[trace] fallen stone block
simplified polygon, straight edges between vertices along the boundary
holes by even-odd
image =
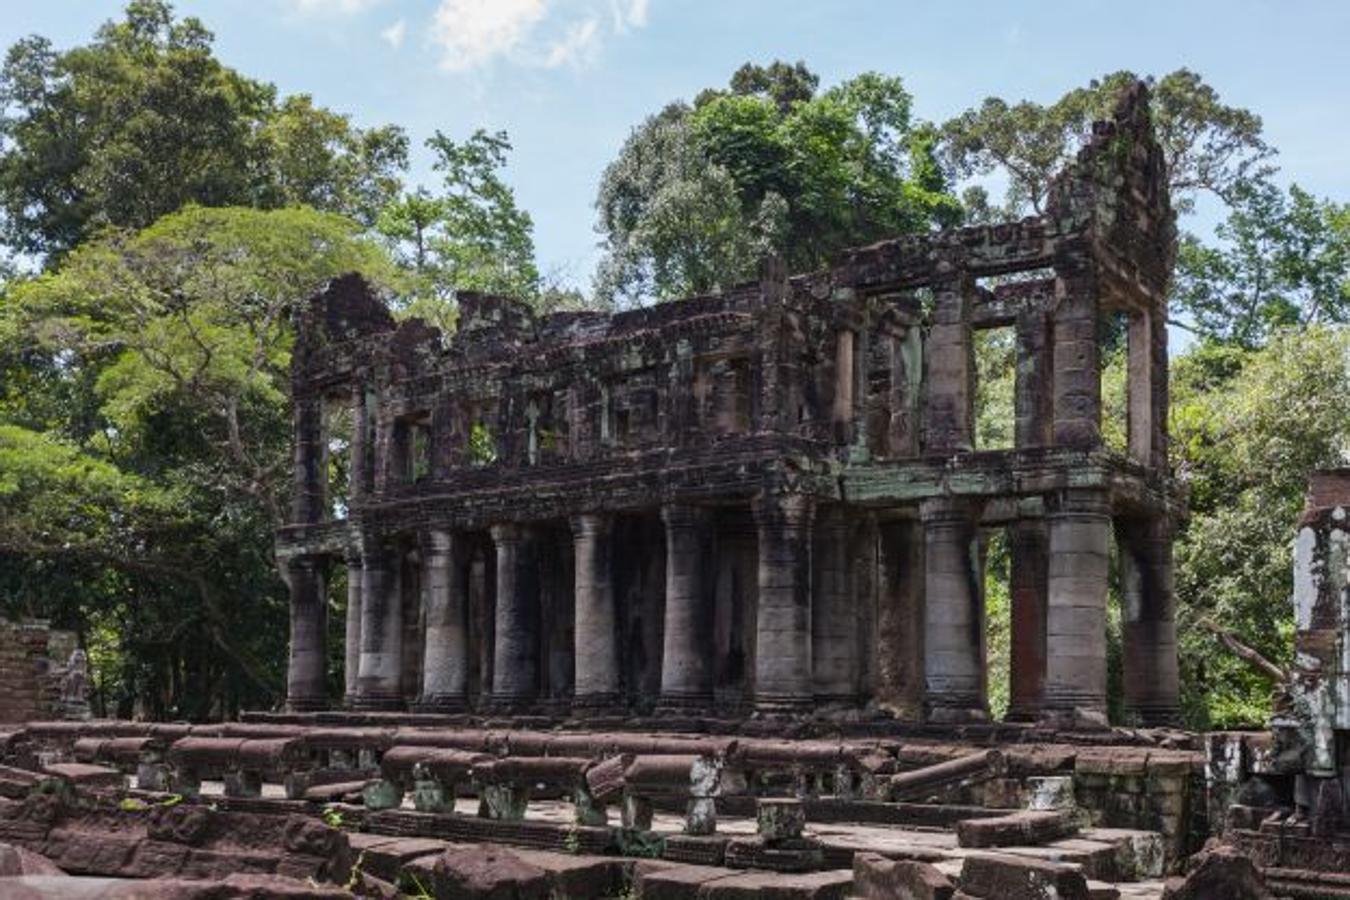
[[[536,866],[545,872],[551,888],[550,900],[584,900],[616,896],[623,892],[632,863],[622,858],[571,854],[532,850],[515,850],[515,855],[525,863]]]
[[[860,852],[854,855],[853,880],[853,894],[861,900],[949,900],[955,892],[955,887],[949,878],[933,866],[923,862],[890,859],[875,853]]]
[[[960,889],[972,896],[994,900],[1090,900],[1086,880],[1080,868],[1071,865],[1009,855],[980,855],[967,858],[962,868],[960,883]]]
[[[706,866],[679,866],[651,865],[645,861],[636,867],[635,882],[641,900],[698,900],[705,895],[699,892],[706,886],[721,879],[732,877],[738,873],[730,869]]]
[[[713,880],[702,887],[698,895],[699,900],[846,900],[853,885],[852,873],[846,870],[799,874],[786,874],[767,872],[750,872]]]
[[[1079,830],[1077,818],[1073,813],[1065,811],[1019,811],[1005,816],[959,821],[956,827],[958,845],[967,848],[979,848],[1021,846],[1038,846],[1075,835]]]
[[[124,786],[125,780],[123,773],[116,769],[103,766],[78,763],[56,763],[42,767],[43,774],[63,780],[79,787],[90,788],[119,788]]]
[[[1002,754],[995,750],[983,750],[921,768],[898,773],[890,777],[887,787],[887,794],[890,800],[923,800],[940,791],[962,784],[972,784],[998,777],[1006,770],[1006,763]]]
[[[435,863],[433,874],[433,892],[437,900],[547,900],[550,890],[547,874],[543,869],[520,858],[516,851],[497,845],[449,847]]]
[[[1234,848],[1221,846],[1200,852],[1190,861],[1188,874],[1183,878],[1168,879],[1162,900],[1258,900],[1273,900],[1274,896],[1266,886],[1264,879],[1252,860]]]
[[[0,844],[0,877],[6,878],[30,875],[64,875],[63,871],[46,857],[24,848],[6,844]]]

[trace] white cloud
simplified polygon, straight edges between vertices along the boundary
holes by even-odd
[[[405,39],[407,26],[405,19],[401,18],[380,32],[380,37],[395,50],[400,49]]]
[[[545,17],[547,10],[545,0],[442,0],[432,17],[431,38],[442,50],[441,67],[453,71],[467,70],[483,64],[495,57],[516,51],[534,27]]]
[[[593,18],[571,24],[562,39],[553,43],[549,49],[543,63],[546,67],[552,68],[564,65],[579,66],[593,61],[599,49],[599,21]]]
[[[377,4],[382,0],[290,0],[291,5],[299,12],[303,14],[328,14],[351,15],[360,12]]]
[[[606,38],[646,25],[649,0],[439,0],[430,25],[429,39],[440,50],[442,68],[455,72],[470,71],[502,57],[519,65],[554,68],[566,65],[583,66],[595,61]],[[613,26],[606,27],[602,17],[608,5]],[[371,2],[367,0],[337,0],[337,2]]]

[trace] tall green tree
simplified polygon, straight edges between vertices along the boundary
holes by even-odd
[[[65,254],[104,226],[143,228],[186,204],[272,206],[306,203],[367,221],[399,187],[398,175],[406,166],[406,140],[398,128],[356,129],[343,117],[315,107],[305,96],[278,103],[276,89],[224,66],[213,54],[211,32],[196,18],[177,19],[166,0],[130,0],[122,19],[104,24],[89,43],[58,52],[46,38],[33,36],[11,46],[0,73],[0,233],[10,249],[42,257]]]
[[[300,303],[338,274],[358,269],[387,287],[399,287],[401,274],[380,244],[363,236],[359,226],[338,216],[295,207],[277,211],[190,207],[139,231],[111,231],[73,250],[50,272],[10,286],[0,307],[0,342],[6,361],[30,376],[12,391],[9,370],[0,373],[1,451],[8,475],[0,484],[0,579],[11,614],[40,614],[87,634],[113,634],[110,668],[94,673],[119,685],[112,709],[129,715],[131,698],[141,696],[150,714],[207,717],[249,705],[267,705],[280,695],[287,601],[271,560],[271,534],[284,520],[289,481],[289,362],[292,314]]]
[[[841,248],[956,221],[960,213],[934,156],[936,132],[912,121],[909,96],[898,79],[870,72],[817,94],[818,78],[802,64],[775,63],[767,67],[745,66],[734,75],[728,89],[703,91],[692,105],[672,103],[635,130],[603,175],[596,202],[604,255],[597,274],[596,292],[604,300],[632,303],[717,290],[751,277],[759,257],[779,253],[795,271],[819,267]]]
[[[1233,206],[1226,220],[1217,227],[1213,245],[1187,234],[1180,243],[1172,308],[1205,338],[1250,348],[1261,346],[1276,329],[1350,322],[1350,205],[1318,199],[1294,184],[1286,192],[1265,180],[1245,183],[1233,191]]]
[[[942,125],[942,157],[961,178],[999,173],[1008,180],[1000,215],[1007,217],[1042,213],[1052,177],[1070,162],[1095,120],[1108,117],[1121,90],[1139,77],[1130,71],[1119,71],[1070,91],[1049,105],[991,97]],[[1263,139],[1261,118],[1248,110],[1224,104],[1217,91],[1196,73],[1184,68],[1150,79],[1153,121],[1169,167],[1173,204],[1188,212],[1199,193],[1208,192],[1231,204],[1243,183],[1266,173],[1273,150]],[[988,201],[980,187],[967,200],[978,213]]]
[[[416,276],[420,297],[414,298],[412,311],[445,324],[445,305],[458,291],[469,290],[503,294],[527,300],[538,299],[540,278],[534,255],[533,222],[529,214],[517,205],[513,188],[501,177],[511,145],[505,132],[490,133],[480,128],[461,143],[438,131],[426,144],[436,154],[433,167],[442,179],[439,193],[420,189],[405,194],[385,207],[376,224],[398,257]]]

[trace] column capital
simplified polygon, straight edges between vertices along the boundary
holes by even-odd
[[[802,494],[789,494],[763,493],[756,496],[752,502],[751,507],[756,524],[761,527],[778,523],[789,528],[810,527],[814,519],[816,508],[815,498]]]
[[[451,553],[454,545],[455,532],[447,528],[433,528],[423,532],[423,545],[426,555],[447,555]]]
[[[919,503],[920,520],[925,523],[951,523],[974,524],[978,517],[979,509],[979,501],[971,498],[948,496],[925,498]]]
[[[704,524],[707,517],[707,509],[693,504],[677,503],[668,503],[661,506],[661,518],[668,529],[695,528]]]
[[[1048,495],[1046,505],[1048,515],[1068,516],[1109,517],[1111,513],[1111,505],[1108,493],[1104,489],[1084,488],[1067,488]]]
[[[582,513],[570,517],[569,524],[574,537],[606,537],[612,532],[614,517],[609,513],[590,512]]]
[[[490,525],[489,530],[492,541],[497,545],[513,545],[521,542],[523,529],[518,523],[507,522]]]

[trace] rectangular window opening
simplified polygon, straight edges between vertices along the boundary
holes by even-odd
[[[977,330],[973,333],[974,373],[974,384],[975,449],[979,451],[1006,450],[1015,447],[1017,359],[1017,344],[1015,330],[1011,325]]]

